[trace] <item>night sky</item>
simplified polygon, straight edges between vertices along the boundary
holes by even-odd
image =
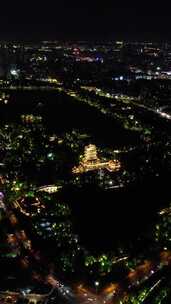
[[[0,39],[23,39],[27,40],[42,39],[120,39],[141,40],[145,39],[160,40],[171,40],[170,30],[171,28],[171,12],[170,7],[166,5],[166,1],[163,1],[163,6],[152,0],[146,1],[124,1],[104,1],[100,4],[101,0],[97,1],[74,1],[69,0],[53,1],[49,0],[45,1],[34,0],[22,1],[11,1],[7,0],[0,6]]]

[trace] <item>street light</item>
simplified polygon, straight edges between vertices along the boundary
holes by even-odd
[[[98,282],[100,281],[95,281],[94,283],[96,290],[96,294],[98,292],[98,288],[100,283]]]

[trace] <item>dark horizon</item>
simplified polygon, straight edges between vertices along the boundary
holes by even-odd
[[[156,44],[171,44],[171,40],[163,39],[163,40],[159,38],[157,41],[157,39],[147,38],[142,39],[134,38],[125,38],[122,36],[117,36],[105,38],[101,38],[97,36],[91,37],[83,36],[85,37],[64,37],[66,38],[59,37],[55,37],[41,36],[43,37],[25,38],[26,39],[22,38],[9,37],[0,39],[0,43],[15,44],[15,43],[24,44],[32,44],[51,43],[59,43],[63,44],[67,43],[72,44],[82,43],[95,44],[110,44],[114,43],[118,41],[123,41],[121,42],[131,44],[138,43],[136,44],[143,43],[151,43],[155,45]]]
[[[171,41],[170,30],[170,25],[169,21],[171,16],[169,4],[161,8],[158,4],[142,2],[144,4],[129,3],[129,6],[122,3],[115,3],[101,4],[96,1],[92,2],[88,1],[81,4],[77,1],[71,4],[67,1],[58,2],[50,1],[45,5],[39,1],[36,2],[32,0],[27,4],[23,3],[7,4],[3,3],[1,8],[0,17],[0,40],[40,40],[44,39],[53,40],[53,39],[70,40],[113,39],[136,40]]]

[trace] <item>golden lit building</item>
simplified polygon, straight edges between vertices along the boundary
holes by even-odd
[[[9,303],[13,304],[17,303],[19,299],[22,299],[24,304],[25,302],[25,301],[29,304],[38,304],[36,303],[42,304],[46,302],[48,302],[47,301],[49,294],[32,294],[34,293],[27,294],[21,298],[21,293],[17,292],[14,292],[6,291],[4,292],[0,292],[0,303],[4,303],[3,304]]]
[[[115,172],[120,170],[121,166],[120,162],[117,160],[112,160],[106,161],[100,160],[97,153],[97,149],[95,145],[89,144],[91,145],[85,146],[84,153],[84,155],[79,165],[78,166],[73,168],[72,172],[75,174],[79,174],[90,171],[101,169],[106,169],[111,172]]]
[[[58,189],[59,191],[62,187],[63,186],[49,185],[45,185],[47,186],[42,186],[38,188],[38,192],[46,192],[50,194],[52,194],[58,192]]]

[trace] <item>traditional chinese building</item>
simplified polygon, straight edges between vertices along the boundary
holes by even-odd
[[[91,145],[85,146],[84,153],[84,155],[79,165],[78,166],[73,168],[72,172],[75,174],[79,174],[90,171],[102,169],[106,169],[111,172],[115,172],[120,170],[121,166],[120,162],[119,161],[115,159],[113,160],[105,161],[99,158],[97,153],[97,149],[95,145],[89,144]]]

